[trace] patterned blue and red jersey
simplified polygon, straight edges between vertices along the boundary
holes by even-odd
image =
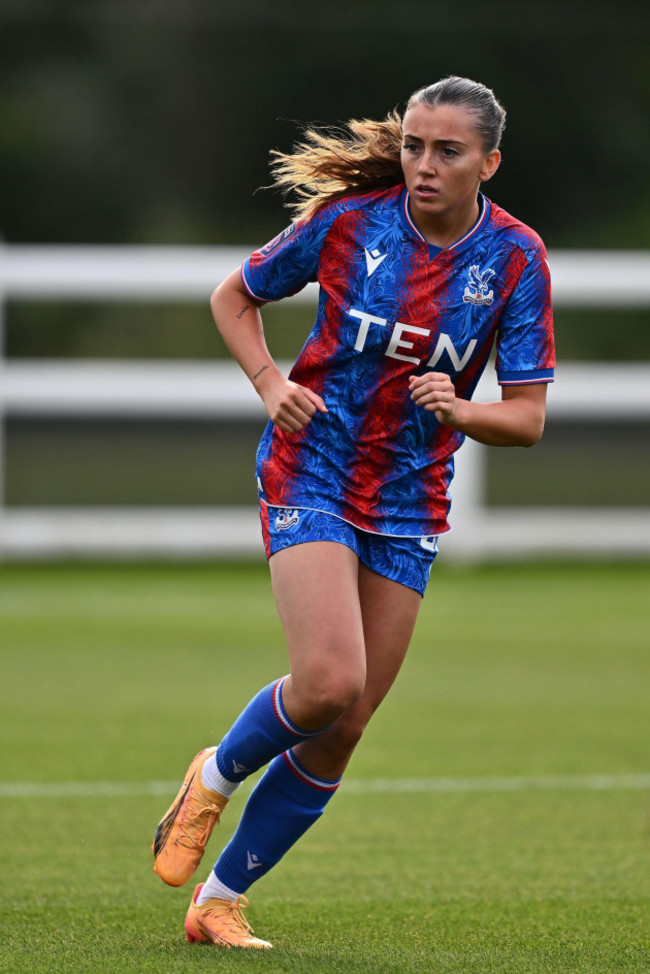
[[[271,506],[320,510],[341,517],[363,530],[398,536],[438,535],[448,530],[449,487],[453,474],[453,456],[465,437],[410,400],[408,376],[433,371],[449,373],[458,396],[470,400],[495,344],[498,382],[513,385],[553,381],[554,355],[549,269],[544,245],[536,233],[481,195],[479,219],[468,235],[442,251],[428,244],[410,219],[408,191],[402,186],[339,200],[322,208],[311,219],[296,222],[244,262],[241,275],[246,289],[260,303],[277,300],[300,291],[309,281],[317,281],[320,289],[316,322],[290,373],[290,379],[319,393],[328,407],[297,433],[285,433],[269,421],[259,446],[256,465],[263,500]]]

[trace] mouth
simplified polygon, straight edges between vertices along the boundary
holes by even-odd
[[[424,184],[419,184],[413,189],[416,195],[423,199],[433,199],[439,195],[439,191],[430,185]]]

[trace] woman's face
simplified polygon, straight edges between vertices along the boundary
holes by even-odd
[[[480,183],[490,178],[497,169],[501,158],[498,149],[486,153],[483,141],[476,128],[474,113],[457,106],[441,104],[433,108],[419,102],[407,110],[403,120],[403,137],[401,153],[401,163],[410,197],[411,217],[420,228],[462,224],[476,213],[477,194]]]

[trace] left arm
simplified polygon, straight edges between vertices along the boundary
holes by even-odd
[[[547,383],[502,386],[502,401],[486,403],[479,403],[455,397],[455,387],[446,373],[429,372],[421,376],[410,376],[409,383],[411,397],[416,404],[428,411],[434,411],[438,421],[449,425],[478,442],[493,446],[533,446],[542,436],[545,420]]]

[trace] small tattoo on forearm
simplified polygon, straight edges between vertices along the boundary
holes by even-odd
[[[269,366],[268,365],[264,365],[258,372],[253,375],[253,380],[256,380],[263,372],[269,368]]]
[[[251,306],[247,305],[242,307],[240,311],[236,314],[236,319],[241,319],[245,313],[249,310]]]

